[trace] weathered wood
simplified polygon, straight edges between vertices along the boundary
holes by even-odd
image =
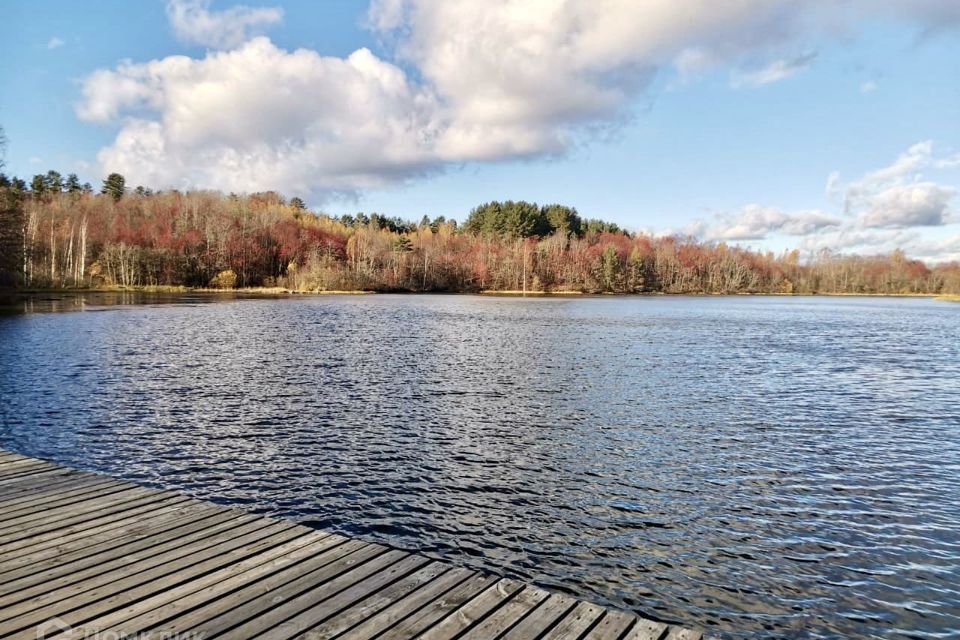
[[[440,623],[426,631],[421,637],[425,640],[443,640],[455,637],[494,610],[517,593],[524,585],[513,580],[500,579],[468,602],[446,616]]]
[[[59,530],[0,545],[0,562],[11,556],[17,557],[28,556],[41,550],[74,542],[92,541],[111,535],[119,528],[135,526],[143,522],[146,518],[184,509],[192,505],[190,499],[182,496],[172,495],[161,501],[140,506],[122,513],[91,521],[87,521]]]
[[[20,515],[28,510],[32,511],[34,507],[46,506],[60,501],[66,498],[72,498],[80,496],[105,485],[116,484],[113,480],[94,476],[90,478],[83,478],[76,480],[72,480],[68,483],[57,483],[45,482],[42,490],[31,492],[22,497],[0,502],[0,523],[7,517],[11,517],[15,514]]]
[[[91,618],[84,623],[91,629],[110,630],[119,635],[128,635],[155,627],[161,623],[205,604],[217,601],[229,603],[230,599],[223,596],[239,586],[253,582],[286,566],[346,542],[344,538],[331,534],[306,533],[278,545],[269,540],[250,546],[251,556],[220,568],[211,570],[213,560],[192,567],[178,576],[184,580],[177,586],[165,585],[161,591],[146,595],[140,590],[129,590],[104,602],[104,608],[111,612]],[[85,637],[82,626],[75,629],[77,638]]]
[[[407,596],[399,598],[387,607],[372,615],[348,631],[342,638],[352,640],[369,640],[420,610],[430,603],[440,599],[453,588],[465,582],[468,578],[478,576],[476,572],[462,568],[452,568]],[[323,628],[316,630],[322,638]],[[305,637],[312,638],[312,634],[308,632]]]
[[[0,622],[0,636],[38,624],[57,615],[60,610],[71,610],[79,606],[95,603],[116,593],[150,582],[155,583],[170,576],[202,559],[206,553],[226,558],[232,552],[242,556],[245,545],[269,535],[275,535],[287,528],[278,523],[269,523],[267,527],[250,530],[255,524],[241,525],[238,537],[224,534],[192,544],[184,550],[173,551],[146,559],[130,567],[126,572],[121,569],[110,571],[89,580],[71,584],[9,607],[5,607],[2,616],[8,616],[7,620]]]
[[[481,623],[473,627],[465,634],[461,636],[462,640],[484,640],[488,638],[498,638],[541,604],[549,595],[546,591],[528,585],[507,602],[491,614],[484,618]]]
[[[494,576],[484,575],[475,575],[450,591],[402,620],[383,634],[382,639],[387,640],[405,640],[416,637],[422,632],[430,628],[437,622],[443,619],[491,586],[498,579]]]
[[[340,612],[331,619],[310,629],[303,637],[313,640],[330,639],[340,635],[352,627],[364,623],[389,606],[420,587],[433,581],[448,570],[447,566],[439,562],[431,562],[412,573]]]
[[[529,638],[536,638],[560,620],[569,611],[577,604],[575,599],[559,594],[550,594],[549,598],[526,616],[515,626],[501,637],[505,640],[523,640]]]
[[[386,568],[374,567],[367,569],[363,566],[339,578],[340,584],[335,580],[317,590],[304,593],[300,598],[290,601],[288,611],[307,607],[298,614],[277,625],[273,626],[257,637],[263,640],[282,640],[299,635],[321,623],[341,614],[347,608],[366,597],[392,584],[402,577],[426,565],[429,561],[424,556],[410,555],[403,556],[404,552],[393,551],[376,559],[371,565],[386,558],[391,553],[395,553],[400,560],[390,559],[391,564]],[[362,574],[368,574],[359,581],[355,579]],[[340,588],[353,582],[347,589]]]
[[[116,566],[124,566],[142,556],[169,548],[176,548],[187,544],[193,539],[200,539],[220,530],[228,529],[243,521],[258,521],[255,516],[238,516],[233,513],[196,513],[193,519],[178,520],[174,527],[163,530],[148,530],[140,533],[135,539],[116,547],[111,547],[92,554],[61,555],[53,562],[48,562],[45,567],[29,566],[0,575],[0,607],[4,596],[12,592],[23,596],[32,585],[41,585],[46,589],[51,589],[62,576],[74,580],[84,579],[90,573],[96,575]]]
[[[623,640],[659,640],[665,636],[669,629],[667,624],[641,618],[628,633]]]
[[[216,514],[225,515],[229,514],[240,515],[235,512],[225,512],[204,504],[190,504],[179,509],[175,507],[146,513],[133,524],[110,528],[98,534],[55,544],[49,543],[45,547],[40,545],[12,555],[0,556],[0,584],[12,579],[11,573],[29,566],[28,571],[38,573],[53,567],[65,565],[77,560],[108,550],[116,549],[127,542],[152,536],[156,532],[160,532],[181,526],[181,524]]]
[[[285,622],[313,603],[321,603],[367,577],[388,569],[395,563],[408,556],[406,552],[386,549],[377,545],[369,545],[341,562],[346,565],[353,565],[345,570],[336,563],[315,573],[301,576],[271,594],[264,594],[249,603],[246,608],[255,609],[259,612],[255,617],[232,629],[223,635],[223,639],[244,640],[261,634],[291,637],[306,629],[296,624]],[[226,621],[222,619],[215,621],[208,621],[195,629],[205,635],[217,633]],[[352,560],[368,551],[372,547],[374,548],[373,557],[359,561]]]
[[[599,622],[584,636],[584,640],[618,640],[632,625],[635,621],[635,617],[624,612],[614,611],[607,611]]]
[[[0,450],[0,638],[38,638],[38,627],[56,618],[56,628],[43,628],[45,636],[73,640],[89,637],[171,637],[189,633],[226,640],[305,638],[315,640],[500,639],[509,640],[700,640],[702,633],[598,606],[518,582],[480,573],[402,551],[202,502],[168,491],[147,488]]]
[[[552,628],[543,636],[543,640],[568,640],[579,639],[594,623],[605,612],[599,606],[584,602],[580,602],[571,610],[567,614],[557,625]]]

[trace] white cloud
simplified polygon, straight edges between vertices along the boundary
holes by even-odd
[[[941,239],[922,239],[910,245],[910,256],[928,263],[960,262],[960,232],[956,235]]]
[[[863,82],[860,86],[860,92],[865,94],[875,92],[878,88],[878,82],[871,80]]]
[[[913,145],[905,152],[901,154],[891,165],[869,172],[859,180],[851,183],[847,187],[845,197],[845,207],[848,212],[852,209],[862,205],[874,194],[880,190],[890,186],[902,184],[923,169],[930,166],[932,159],[933,143],[930,139]]]
[[[854,182],[842,184],[839,172],[832,172],[827,179],[826,195],[840,207],[839,196],[843,195],[843,215],[815,210],[807,210],[789,213],[777,208],[750,204],[734,214],[726,213],[715,214],[711,220],[697,220],[686,228],[686,232],[708,241],[726,241],[735,242],[768,240],[773,236],[797,236],[801,249],[813,251],[824,249],[865,253],[885,253],[902,247],[911,255],[933,262],[957,259],[960,249],[957,239],[946,242],[928,237],[931,232],[941,236],[960,222],[951,208],[959,189],[922,178],[927,169],[946,170],[957,168],[957,156],[937,157],[933,141],[926,140],[912,145],[889,165],[868,172]]]
[[[747,87],[754,88],[781,81],[797,73],[808,69],[816,57],[816,53],[808,53],[791,59],[781,59],[773,61],[764,67],[751,72],[737,71],[731,77],[730,83],[732,87],[737,88]]]
[[[843,220],[818,210],[807,210],[789,213],[774,207],[767,207],[757,204],[745,205],[736,215],[722,214],[717,216],[714,224],[706,224],[701,221],[690,227],[687,231],[708,241],[729,241],[762,240],[775,233],[792,236],[803,236],[828,228],[839,226]]]
[[[945,169],[952,168],[954,157],[935,158],[933,141],[927,140],[912,145],[891,164],[868,173],[858,180],[850,183],[845,187],[844,208],[847,213],[859,213],[857,220],[861,227],[876,227],[899,228],[917,226],[937,226],[950,223],[950,205],[958,190],[923,179],[923,171],[930,169]],[[838,173],[833,185],[838,189],[839,179]]]
[[[210,53],[200,61],[178,55],[144,64],[123,63],[115,71],[100,71],[88,78],[84,88],[85,101],[78,106],[78,114],[86,120],[110,122],[127,113],[158,112],[162,118],[127,117],[113,145],[102,150],[98,157],[104,171],[120,170],[131,183],[160,186],[203,186],[232,191],[275,189],[301,194],[373,187],[423,171],[437,161],[438,116],[443,113],[432,96],[410,82],[402,70],[362,48],[346,58],[324,57],[310,50],[283,51],[264,38],[257,38],[232,51]]]
[[[563,153],[576,141],[603,127],[614,127],[632,116],[634,106],[657,73],[667,68],[689,78],[716,66],[751,61],[762,67],[743,76],[744,86],[769,83],[805,68],[814,56],[783,57],[814,34],[833,32],[851,15],[875,10],[875,5],[855,0],[849,12],[824,3],[811,6],[791,0],[686,0],[681,11],[674,0],[461,0],[372,0],[367,20],[389,53],[381,58],[363,48],[346,57],[323,56],[311,50],[284,51],[256,33],[282,19],[280,8],[238,6],[216,11],[209,0],[167,0],[167,15],[178,38],[214,49],[201,58],[177,56],[97,70],[85,79],[77,112],[82,119],[118,126],[117,138],[98,154],[103,170],[123,172],[132,182],[161,187],[190,185],[240,191],[273,188],[321,200],[328,194],[385,185],[455,164]],[[904,12],[912,20],[927,19],[932,14]]]
[[[801,240],[798,249],[814,252],[826,249],[832,251],[871,254],[888,253],[896,249],[910,246],[922,239],[921,235],[914,231],[898,230],[868,230],[847,226],[847,227],[830,230],[824,233],[807,236]]]
[[[688,0],[681,12],[673,0],[583,0],[559,3],[548,0],[513,1],[465,0],[453,3],[442,0],[374,0],[369,13],[370,24],[393,45],[399,58],[415,65],[431,87],[458,116],[444,142],[453,150],[471,149],[471,156],[494,158],[506,155],[563,151],[582,123],[618,121],[628,115],[632,99],[647,88],[658,69],[675,65],[681,74],[693,74],[715,65],[734,60],[743,54],[777,47],[796,30],[803,8],[786,0],[743,1],[718,3],[711,0]]]
[[[888,188],[874,195],[869,199],[868,208],[859,216],[859,222],[862,227],[901,228],[919,226],[939,226],[948,223],[949,203],[957,193],[956,189],[941,186],[931,182],[925,182],[906,185],[900,185]]]
[[[56,36],[50,38],[47,44],[47,50],[53,50],[61,47],[66,44],[64,40]]]
[[[934,160],[933,163],[933,167],[937,169],[951,169],[960,168],[960,153],[948,157]]]
[[[211,0],[168,0],[166,9],[168,18],[177,37],[183,41],[212,48],[224,49],[238,46],[253,36],[262,33],[263,28],[280,22],[283,17],[283,10],[277,7],[257,7],[253,8],[241,5],[221,11],[210,11]]]

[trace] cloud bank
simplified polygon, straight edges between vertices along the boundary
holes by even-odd
[[[827,196],[837,201],[841,210],[836,215],[815,210],[789,213],[773,207],[752,204],[735,213],[720,212],[710,220],[698,220],[682,231],[705,240],[742,242],[767,240],[774,236],[800,236],[800,247],[812,251],[826,249],[841,251],[886,252],[898,248],[909,248],[911,254],[933,262],[960,259],[960,235],[947,240],[932,240],[917,232],[921,229],[937,229],[941,237],[950,226],[960,222],[953,207],[958,192],[956,188],[925,178],[925,172],[957,168],[957,156],[937,157],[933,141],[927,140],[912,145],[890,164],[867,173],[854,181],[844,184],[838,171],[833,173],[827,179]]]

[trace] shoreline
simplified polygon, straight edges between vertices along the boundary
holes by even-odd
[[[924,293],[856,293],[827,292],[794,293],[772,292],[740,292],[718,293],[696,292],[673,293],[669,292],[618,293],[612,292],[587,292],[572,290],[538,291],[506,290],[490,290],[447,292],[443,291],[369,290],[298,290],[281,287],[251,287],[228,289],[164,285],[160,286],[130,286],[69,288],[0,289],[0,297],[31,297],[49,295],[117,294],[123,293],[146,294],[182,294],[263,296],[267,297],[345,295],[377,295],[390,294],[413,295],[468,295],[492,297],[570,298],[577,297],[620,297],[624,298],[661,297],[874,297],[897,298],[931,298],[943,301],[960,302],[960,294]]]

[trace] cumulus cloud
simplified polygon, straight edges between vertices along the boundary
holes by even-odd
[[[52,36],[47,43],[47,50],[53,50],[61,47],[66,44],[64,40],[56,36]]]
[[[754,88],[780,81],[809,68],[812,64],[816,57],[816,53],[808,53],[791,59],[781,59],[773,61],[764,67],[750,72],[740,71],[736,72],[732,75],[730,85],[735,88],[749,87]]]
[[[809,66],[814,56],[789,57],[810,34],[833,30],[847,13],[874,11],[874,4],[855,0],[845,13],[828,3],[811,6],[789,0],[686,0],[681,11],[674,0],[522,0],[372,0],[367,25],[382,41],[388,53],[380,57],[363,48],[346,57],[322,56],[313,50],[284,51],[257,33],[283,19],[279,8],[238,6],[214,11],[209,0],[167,0],[167,16],[178,38],[210,48],[202,58],[177,56],[97,70],[85,79],[76,113],[83,119],[118,127],[116,139],[98,155],[103,171],[121,171],[133,182],[161,187],[190,185],[240,191],[271,188],[315,197],[383,185],[436,171],[451,164],[560,154],[596,129],[614,126],[632,117],[632,109],[658,72],[692,76],[719,65],[755,62],[760,70],[744,74],[744,87],[773,82]],[[921,23],[933,14],[903,10],[901,17]]]
[[[688,0],[681,11],[672,0],[599,0],[564,2],[537,0],[522,2],[467,0],[454,3],[438,0],[374,0],[368,13],[371,26],[394,45],[398,57],[413,64],[458,116],[449,135],[451,143],[474,150],[473,155],[495,158],[505,154],[555,152],[566,147],[577,124],[620,119],[628,115],[630,100],[647,88],[659,68],[674,66],[687,75],[774,46],[797,32],[804,13],[798,3],[776,0],[716,3],[710,0]],[[520,134],[526,143],[518,148],[512,141]]]
[[[735,214],[719,214],[713,224],[708,224],[701,221],[688,229],[689,232],[709,241],[728,241],[763,240],[775,233],[792,236],[804,236],[827,228],[836,227],[843,223],[841,219],[818,210],[807,210],[789,213],[774,207],[766,207],[759,204],[748,204]]]
[[[864,227],[877,227],[900,228],[919,226],[938,226],[948,223],[949,203],[958,192],[954,188],[941,186],[931,182],[895,186],[884,190],[870,197],[868,208],[859,217],[860,225]]]
[[[857,180],[845,184],[836,170],[827,177],[826,194],[841,210],[835,214],[815,209],[788,212],[775,207],[750,204],[735,213],[721,212],[706,220],[700,218],[683,231],[707,241],[722,242],[766,241],[775,236],[790,236],[796,238],[790,242],[805,251],[833,250],[866,253],[885,253],[900,248],[907,250],[909,254],[931,262],[949,261],[960,257],[960,235],[948,241],[930,237],[933,228],[940,237],[960,220],[951,209],[958,192],[956,188],[924,178],[924,172],[957,169],[957,155],[938,156],[933,141],[927,140],[912,145],[890,164],[868,172]]]
[[[166,8],[168,19],[177,37],[185,42],[213,48],[230,48],[238,46],[254,35],[262,34],[263,28],[280,22],[283,17],[283,10],[277,7],[259,7],[253,8],[240,5],[221,11],[210,11],[211,0],[168,0]]]
[[[847,212],[865,204],[880,190],[896,185],[901,185],[915,176],[923,169],[930,166],[932,162],[933,143],[930,139],[913,145],[903,153],[890,165],[867,173],[860,179],[849,184],[846,188],[844,207]],[[838,172],[835,179],[839,180]]]
[[[866,228],[901,228],[919,226],[939,226],[952,222],[950,206],[958,191],[954,188],[923,179],[923,172],[932,169],[946,169],[953,168],[954,157],[941,158],[935,157],[933,141],[927,140],[916,143],[903,152],[891,164],[867,173],[859,179],[846,185],[844,192],[844,211],[849,214],[856,214],[858,226]],[[833,189],[839,192],[839,174],[835,173],[831,177]]]
[[[906,246],[912,246],[923,238],[916,231],[900,230],[867,230],[850,226],[832,229],[820,234],[811,235],[800,239],[798,248],[803,251],[816,252],[825,249],[838,252],[851,252],[867,254],[876,254],[887,253]]]
[[[98,158],[103,166],[124,171],[133,182],[156,185],[205,186],[237,191],[279,189],[294,193],[347,190],[378,186],[393,179],[422,171],[438,158],[441,132],[437,118],[442,112],[431,95],[410,81],[402,70],[362,48],[346,58],[321,56],[312,50],[283,51],[264,38],[256,38],[236,50],[210,53],[200,60],[177,56],[142,64],[125,63],[112,71],[101,71],[88,78],[84,88],[85,99],[77,110],[82,119],[111,122],[122,112],[163,114],[161,119],[134,117],[126,119],[113,145],[100,151]]]
[[[960,234],[940,239],[923,239],[913,242],[909,247],[911,256],[929,263],[946,262],[956,262],[960,263]]]

